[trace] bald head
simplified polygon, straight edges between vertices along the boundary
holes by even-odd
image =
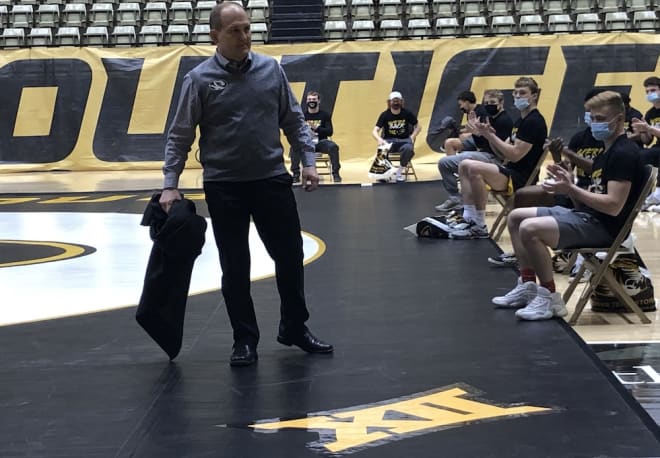
[[[223,2],[213,7],[210,16],[210,34],[212,42],[217,45],[222,55],[227,59],[240,62],[246,57],[250,50],[251,46],[250,19],[245,9],[240,5],[234,2]]]

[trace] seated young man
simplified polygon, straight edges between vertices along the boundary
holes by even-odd
[[[636,144],[628,139],[624,130],[625,108],[618,92],[606,91],[595,96],[586,103],[591,115],[591,129],[593,137],[604,142],[605,151],[593,159],[590,189],[579,188],[574,182],[572,173],[558,165],[548,165],[548,171],[553,179],[545,181],[543,185],[547,192],[566,195],[572,199],[575,208],[571,209],[564,207],[539,207],[514,209],[508,216],[508,227],[513,247],[519,263],[521,275],[515,288],[505,295],[493,298],[492,302],[498,307],[517,308],[516,316],[523,320],[542,320],[567,314],[561,295],[555,291],[552,263],[548,248],[600,247],[610,245],[621,229],[643,187],[643,171]],[[535,284],[537,276],[540,284]]]
[[[521,77],[515,83],[513,92],[515,105],[521,116],[514,124],[510,137],[506,140],[499,139],[493,127],[487,122],[483,123],[471,115],[470,123],[472,130],[486,139],[492,149],[506,160],[506,165],[502,165],[472,160],[461,161],[459,168],[459,175],[461,182],[461,192],[464,204],[462,221],[446,225],[450,238],[457,239],[489,238],[489,232],[485,222],[485,210],[489,191],[487,185],[493,190],[512,192],[525,185],[529,177],[533,172],[543,152],[547,133],[546,121],[537,109],[540,90],[535,80],[529,77]]]

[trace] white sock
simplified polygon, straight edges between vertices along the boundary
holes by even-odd
[[[475,210],[475,217],[474,215],[473,220],[477,225],[481,226],[485,226],[485,210]]]
[[[396,175],[399,176],[401,176],[405,169],[405,167],[401,166],[397,169]]]
[[[463,218],[467,221],[473,221],[476,217],[477,212],[476,209],[475,205],[464,205],[464,207]]]

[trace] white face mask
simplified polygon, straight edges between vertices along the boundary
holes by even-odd
[[[657,92],[651,92],[646,95],[647,101],[653,103],[659,99],[660,99],[660,94]]]
[[[514,105],[518,110],[522,111],[529,107],[530,103],[528,98],[514,98]]]

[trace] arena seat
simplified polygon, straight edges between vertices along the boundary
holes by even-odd
[[[210,28],[209,23],[203,24],[195,24],[191,33],[191,42],[198,44],[210,44],[211,42],[209,34]]]
[[[532,14],[520,16],[519,21],[519,29],[520,33],[535,34],[544,32],[544,28],[545,24],[541,15],[539,14]]]
[[[655,33],[658,26],[658,22],[657,15],[655,11],[635,11],[633,14],[633,28],[638,31],[643,32],[648,32]]]
[[[143,25],[138,33],[138,42],[143,45],[150,46],[157,46],[163,42],[163,30],[161,25]]]
[[[468,35],[485,35],[489,31],[487,22],[485,17],[481,16],[468,16],[470,17],[465,17],[463,25],[463,34]]]
[[[484,13],[484,3],[480,0],[459,0],[459,10],[460,14],[466,18],[474,16],[475,17],[481,17]]]
[[[255,43],[264,43],[268,42],[268,27],[267,23],[263,22],[252,22],[250,25],[252,40]]]
[[[544,0],[542,6],[543,10],[543,14],[547,17],[554,15],[568,15],[570,8],[570,0]]]
[[[193,12],[194,20],[195,24],[208,24],[211,10],[215,6],[216,2],[213,0],[201,0],[196,3]]]
[[[386,40],[396,40],[400,39],[403,35],[403,25],[401,19],[385,19],[380,22],[380,37]]]
[[[347,5],[346,0],[324,0],[324,19],[327,21],[345,21],[347,17],[348,13]]]
[[[353,22],[351,26],[352,38],[358,40],[369,40],[378,37],[378,35],[373,20],[358,20]]]
[[[453,17],[443,17],[441,18],[437,18],[435,24],[436,30],[436,34],[441,37],[455,37],[460,34],[460,25],[457,18]]]
[[[625,0],[598,0],[598,9],[600,13],[605,13],[625,11]]]
[[[487,0],[487,10],[492,18],[500,16],[508,16],[513,14],[515,10],[514,4],[512,0]]]
[[[624,31],[628,30],[631,26],[631,22],[627,12],[618,11],[616,12],[609,12],[605,14],[605,18],[604,23],[606,31]]]
[[[517,29],[515,20],[512,15],[502,15],[500,16],[491,16],[491,32],[500,35],[504,34],[509,35],[516,33]]]
[[[125,3],[121,3],[117,6],[115,24],[118,26],[135,26],[140,24],[141,11],[140,4],[133,2],[127,2]]]
[[[77,3],[67,3],[64,7],[62,15],[62,25],[65,27],[84,27],[87,22],[87,10],[85,4]]]
[[[35,25],[40,28],[45,28],[43,27],[51,28],[58,27],[60,20],[60,13],[59,6],[55,4],[40,4],[37,10]]]
[[[542,10],[540,0],[517,0],[515,5],[516,11],[517,16],[518,14],[519,19],[525,16],[539,15]]]
[[[373,21],[374,18],[375,8],[373,0],[352,0],[350,8],[351,15],[352,21],[358,20]]]
[[[31,29],[27,37],[27,46],[48,46],[53,44],[52,35],[51,29],[47,27],[36,27]]]
[[[433,14],[436,18],[455,18],[458,11],[457,0],[432,0],[432,8]]]
[[[193,10],[192,3],[188,1],[177,1],[171,3],[169,13],[169,24],[171,25],[175,24],[184,25],[188,25],[191,21],[193,17]]]
[[[346,23],[344,20],[331,20],[325,22],[324,27],[324,36],[327,40],[332,41],[341,41],[347,38],[347,31],[348,31]]]
[[[186,43],[190,41],[190,33],[189,29],[187,25],[179,24],[170,24],[167,28],[164,35],[164,41],[169,44],[175,43],[180,44]]]
[[[653,4],[653,0],[627,0],[626,6],[627,12],[642,11],[656,11]]]
[[[90,25],[95,27],[102,26],[108,27],[114,24],[113,18],[114,12],[113,4],[109,3],[93,3],[91,7],[89,15]]]
[[[380,0],[377,6],[378,16],[381,20],[386,19],[400,19],[404,11],[404,5],[402,0]]]
[[[8,26],[8,16],[9,18],[8,11],[8,6],[6,5],[0,5],[0,31]]]
[[[267,23],[270,17],[270,13],[268,0],[249,0],[247,4],[246,9],[251,19],[251,21],[259,23]]]
[[[136,45],[136,34],[134,25],[116,25],[112,31],[111,36],[111,43],[118,47],[130,47]]]
[[[601,29],[601,21],[599,15],[596,13],[580,13],[576,15],[576,19],[575,23],[577,31],[582,32],[599,32]]]
[[[33,24],[33,5],[19,5],[17,4],[12,7],[10,14],[9,20],[9,24],[11,28],[31,28]]]
[[[55,36],[55,44],[59,46],[78,46],[81,44],[81,40],[80,31],[79,27],[73,26],[62,26],[57,29]]]
[[[105,25],[100,26],[91,26],[86,29],[83,35],[84,39],[84,44],[88,46],[107,46],[109,42],[109,38],[108,29]]]
[[[574,23],[569,14],[552,14],[548,16],[547,21],[548,31],[552,33],[571,33],[574,29]]]
[[[21,47],[25,45],[25,32],[23,28],[5,28],[0,36],[0,46],[4,48]]]
[[[405,12],[408,19],[421,19],[428,18],[430,10],[428,2],[425,0],[405,0]]]
[[[408,21],[407,28],[408,32],[407,34],[409,38],[414,39],[421,39],[429,37],[432,35],[432,27],[430,22],[428,18],[420,19],[411,19]]]
[[[167,25],[168,21],[168,13],[167,4],[164,2],[154,1],[156,2],[148,2],[144,5],[143,14],[143,19],[142,23],[146,26],[160,26]],[[162,29],[161,31],[161,37],[162,35]]]
[[[571,0],[571,6],[570,6],[572,14],[578,14],[595,13],[599,10],[596,1],[597,0]],[[576,19],[576,26],[577,24],[577,17]]]

